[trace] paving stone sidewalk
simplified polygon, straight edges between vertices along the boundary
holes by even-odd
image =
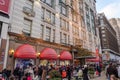
[[[105,74],[104,70],[103,72],[102,72],[100,77],[96,77],[93,79],[90,80],[107,80]]]

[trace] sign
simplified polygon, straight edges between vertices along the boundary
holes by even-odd
[[[0,12],[2,12],[6,14],[10,13],[9,12],[9,10],[10,0],[0,0]]]

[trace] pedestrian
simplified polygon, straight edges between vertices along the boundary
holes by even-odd
[[[41,80],[42,75],[43,71],[42,67],[43,68],[44,67],[40,66],[38,68],[38,76],[40,80]]]
[[[62,80],[63,80],[67,77],[67,73],[66,70],[63,70],[62,73]]]
[[[107,68],[108,80],[111,80],[111,76],[115,75],[113,76],[117,78],[118,76],[118,74],[116,66],[111,63],[110,64],[108,68]]]
[[[116,64],[114,64],[113,67],[114,71],[113,74],[115,77],[116,78],[120,78],[118,76],[118,72]]]
[[[79,68],[78,75],[78,79],[81,80],[82,80],[83,76],[83,72],[81,68]]]
[[[76,66],[73,71],[73,75],[75,78],[75,80],[78,80],[78,70]]]
[[[98,73],[98,76],[101,76],[101,66],[100,68],[99,64],[97,64],[96,69]]]
[[[110,80],[119,80],[114,76],[116,75],[111,75],[110,78]]]
[[[118,67],[118,76],[120,79],[120,64]]]
[[[70,66],[68,66],[67,69],[67,74],[68,80],[71,80],[71,73],[72,71]]]
[[[88,75],[88,69],[87,65],[84,65],[83,72],[83,80],[89,80]]]
[[[109,63],[107,66],[106,64],[105,71],[106,78],[108,78],[108,75],[107,70],[109,66]]]

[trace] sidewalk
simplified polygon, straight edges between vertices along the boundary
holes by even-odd
[[[96,77],[93,79],[90,80],[107,80],[105,74],[104,70],[103,72],[102,72],[100,77]]]

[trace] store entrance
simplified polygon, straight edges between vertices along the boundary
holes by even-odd
[[[29,66],[35,65],[34,64],[34,60],[32,59],[16,59],[15,62],[15,68],[18,67],[23,69],[23,70],[27,68]]]

